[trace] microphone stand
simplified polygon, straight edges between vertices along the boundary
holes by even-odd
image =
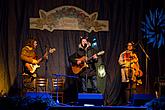
[[[44,60],[46,60],[45,63],[45,77],[47,78],[48,65],[48,56],[49,52],[47,44],[45,47],[47,54],[47,58]]]
[[[146,62],[145,67],[146,65],[146,70],[145,71],[146,73],[145,82],[146,80],[145,85],[145,93],[148,93],[149,84],[148,77],[148,58],[150,61],[150,58],[146,52],[145,50],[139,42],[138,45],[139,45],[141,49],[144,53],[146,57]]]
[[[88,76],[86,72],[85,76],[85,80],[86,80],[85,84],[86,90],[87,88]],[[85,61],[87,64],[87,48],[85,51],[85,59],[86,57]],[[86,69],[87,71],[87,66]],[[88,91],[89,90],[87,90],[87,91]]]
[[[45,77],[47,78],[48,65],[48,59],[46,59],[45,64]]]
[[[131,103],[132,101],[131,102],[132,98],[132,92],[133,80],[132,79],[133,75],[131,67],[132,69],[131,64],[130,62],[129,67],[129,72],[128,76],[129,80],[129,87],[130,85],[129,90],[129,102],[127,103]],[[132,56],[129,57],[130,61],[131,63],[132,61]]]

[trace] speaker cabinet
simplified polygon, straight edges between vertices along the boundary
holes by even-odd
[[[52,99],[52,97],[49,93],[41,92],[27,92],[26,95],[26,97],[35,98],[46,99],[44,98]]]
[[[103,95],[102,94],[92,93],[79,93],[78,96],[78,104],[81,105],[85,106],[85,105],[89,106],[87,105],[91,106],[89,105],[93,106],[91,105],[98,106],[103,105],[104,104]]]
[[[133,94],[132,98],[133,102],[133,105],[137,105],[138,106],[143,105],[148,102],[155,98],[153,95],[149,94]]]

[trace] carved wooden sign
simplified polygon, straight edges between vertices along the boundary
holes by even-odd
[[[54,30],[81,30],[85,31],[90,32],[93,30],[94,32],[103,31],[108,31],[109,29],[109,22],[106,20],[97,20],[98,14],[98,12],[95,12],[91,14],[90,15],[81,9],[73,6],[62,6],[57,8],[56,8],[47,12],[46,12],[43,10],[39,10],[39,14],[40,18],[30,18],[30,29],[38,29],[43,30],[45,29],[51,32]]]

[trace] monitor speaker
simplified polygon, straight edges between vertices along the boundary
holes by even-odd
[[[94,93],[79,93],[78,96],[78,104],[81,105],[86,106],[84,105],[91,106],[89,105],[93,106],[91,105],[98,106],[104,105],[104,99],[102,94]]]

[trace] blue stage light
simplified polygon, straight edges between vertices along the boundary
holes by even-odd
[[[144,38],[147,38],[148,42],[148,43],[152,43],[153,45],[153,47],[158,47],[158,48],[162,45],[164,45],[165,28],[165,14],[162,8],[162,10],[161,10],[157,9],[153,11],[151,10],[150,10],[148,15],[146,15],[145,20],[146,21],[142,22],[142,26],[141,30],[142,30],[144,34]]]

